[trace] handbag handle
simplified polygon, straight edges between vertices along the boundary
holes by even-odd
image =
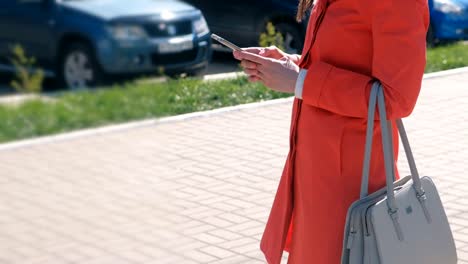
[[[397,217],[396,213],[398,210],[396,203],[393,189],[395,176],[393,150],[391,127],[391,122],[387,120],[384,94],[382,86],[379,81],[375,81],[372,87],[370,95],[367,126],[366,137],[364,161],[363,168],[360,197],[362,199],[368,195],[368,186],[372,146],[375,111],[377,105],[379,110],[382,138],[386,179],[387,199],[387,205],[392,218]],[[430,217],[425,204],[426,199],[424,190],[422,189],[421,182],[405,129],[401,119],[397,119],[396,121],[401,139],[409,165],[413,182],[413,187],[426,215],[427,220],[430,222]]]

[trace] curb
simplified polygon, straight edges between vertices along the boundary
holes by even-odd
[[[111,125],[95,128],[90,128],[62,134],[53,135],[21,140],[8,143],[0,144],[0,151],[9,150],[24,147],[37,145],[45,143],[51,143],[68,140],[89,136],[110,133],[121,132],[129,129],[138,128],[156,125],[182,121],[195,118],[199,118],[217,114],[248,109],[290,102],[293,102],[294,96],[291,97],[271,100],[252,103],[226,107],[212,110],[184,114],[175,116],[160,118],[154,118],[146,120],[129,122],[123,124]],[[464,67],[455,69],[427,74],[424,75],[423,80],[433,79],[453,75],[460,74],[468,72],[468,67]],[[226,74],[217,74],[217,78],[221,75],[236,75],[239,73],[230,73]]]
[[[446,76],[459,74],[466,73],[468,72],[468,67],[460,67],[462,68],[457,68],[448,70],[424,74],[423,80],[432,79],[442,77],[446,77]]]
[[[29,139],[20,140],[7,143],[0,144],[0,151],[9,150],[24,147],[69,140],[96,135],[100,135],[109,133],[122,132],[126,130],[151,126],[182,121],[197,118],[206,117],[212,115],[242,110],[283,103],[292,102],[295,97],[289,97],[287,98],[283,98],[259,102],[226,107],[206,111],[189,113],[180,115],[160,118],[154,118],[146,120],[133,121],[122,124],[115,124],[94,128],[89,128],[71,132],[66,132],[62,134],[51,135]]]
[[[243,72],[231,72],[227,73],[213,74],[204,76],[203,80],[206,81],[216,80],[229,79],[234,79],[240,76],[245,76],[247,75]]]

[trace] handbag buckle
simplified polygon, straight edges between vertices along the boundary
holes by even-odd
[[[388,212],[392,220],[397,236],[400,241],[403,241],[404,237],[403,238],[403,233],[399,222],[398,219],[399,219],[398,212],[398,208],[393,209],[389,207]]]
[[[427,202],[427,197],[425,192],[423,189],[422,192],[416,192],[416,196],[421,205],[423,211],[426,219],[429,224],[432,223],[432,218],[427,207],[426,200]]]
[[[420,191],[422,192],[417,191],[416,194],[416,195],[418,199],[418,200],[423,201],[421,200],[425,200],[427,199],[426,194],[424,190]]]

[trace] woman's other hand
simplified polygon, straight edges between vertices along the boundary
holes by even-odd
[[[298,66],[288,57],[284,57],[277,59],[262,56],[253,52],[249,52],[246,50],[234,52],[234,57],[241,61],[241,65],[244,69],[244,71],[249,77],[249,81],[259,81],[271,89],[277,91],[290,93],[294,93],[296,81],[300,70]]]

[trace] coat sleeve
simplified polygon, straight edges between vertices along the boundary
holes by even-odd
[[[308,104],[345,116],[361,118],[366,118],[369,95],[373,80],[377,79],[383,84],[388,118],[392,119],[406,117],[412,112],[419,94],[426,61],[426,34],[429,22],[428,8],[425,0],[394,0],[390,1],[369,1],[370,7],[368,14],[370,18],[373,38],[373,50],[372,77],[341,68],[336,67],[326,62],[318,60],[311,63],[305,77],[301,96],[304,103]]]

